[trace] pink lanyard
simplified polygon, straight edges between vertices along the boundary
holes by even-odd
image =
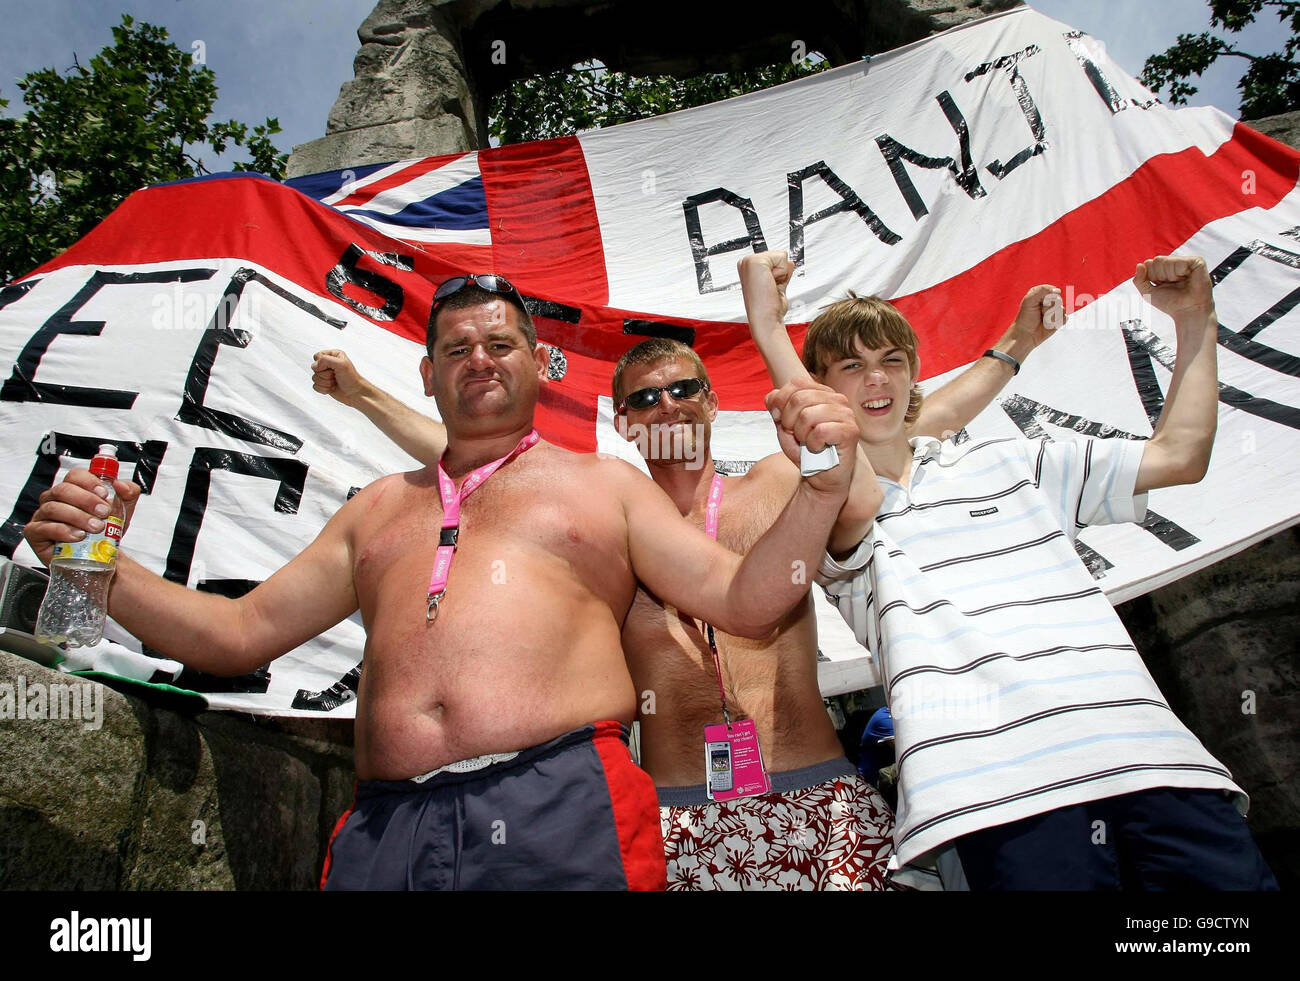
[[[705,530],[711,539],[717,541],[719,508],[723,490],[724,479],[720,474],[714,473],[706,506]],[[714,629],[707,621],[704,625],[707,640],[713,660],[718,683],[724,721],[729,727],[731,723],[726,706],[726,698],[720,664],[720,658],[716,644]]]
[[[429,587],[426,621],[431,622],[436,619],[446,587],[451,565],[457,546],[461,503],[501,467],[540,441],[539,433],[534,428],[508,455],[476,469],[466,476],[459,490],[438,462],[437,472],[444,513],[442,521],[440,537]]]

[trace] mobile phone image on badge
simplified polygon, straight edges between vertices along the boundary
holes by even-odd
[[[706,743],[706,765],[708,769],[709,785],[712,791],[730,791],[733,787],[733,773],[731,747],[728,741]]]

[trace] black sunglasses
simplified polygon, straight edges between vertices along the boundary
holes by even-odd
[[[699,378],[684,378],[662,387],[649,387],[637,390],[627,395],[617,408],[620,413],[626,409],[643,410],[653,407],[661,401],[662,393],[666,392],[675,400],[689,399],[709,390],[709,385]]]
[[[521,294],[505,277],[494,274],[468,274],[448,279],[438,286],[435,293],[431,312],[436,312],[441,304],[470,285],[475,285],[488,292],[502,296],[514,303],[521,309],[526,310]]]

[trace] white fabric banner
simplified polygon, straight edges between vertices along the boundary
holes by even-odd
[[[311,390],[309,359],[321,347],[343,347],[368,378],[430,415],[416,372],[434,283],[458,272],[496,270],[519,284],[559,365],[537,417],[543,435],[569,448],[636,455],[611,429],[608,385],[617,356],[647,333],[687,338],[702,354],[722,400],[714,456],[732,471],[778,449],[761,401],[770,386],[744,325],[735,261],[750,249],[788,248],[799,261],[789,320],[797,344],[819,306],[852,290],[889,297],[919,330],[925,387],[931,390],[973,361],[1001,334],[1030,285],[1060,285],[1070,320],[959,439],[1013,434],[1149,438],[1174,365],[1173,325],[1139,302],[1128,280],[1138,259],[1181,250],[1204,255],[1215,275],[1220,330],[1221,425],[1209,476],[1198,485],[1154,492],[1147,524],[1085,531],[1081,556],[1116,603],[1169,582],[1296,522],[1300,512],[1291,489],[1300,475],[1300,156],[1211,109],[1168,110],[1106,58],[1097,42],[1029,9],[1017,9],[863,62],[739,99],[571,138],[314,176],[284,185],[234,175],[141,190],[65,255],[0,291],[0,518],[0,554],[34,565],[20,532],[40,493],[106,441],[120,443],[124,475],[147,486],[124,548],[173,582],[234,595],[263,580],[305,547],[353,489],[413,463],[357,413]],[[180,678],[218,707],[282,714],[351,714],[365,637],[358,615],[247,679]],[[840,693],[874,684],[870,660],[819,595],[823,692]]]

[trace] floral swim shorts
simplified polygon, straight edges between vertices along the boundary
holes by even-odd
[[[669,891],[760,890],[831,890],[866,891],[887,889],[886,868],[892,853],[893,815],[876,790],[861,777],[846,758],[772,775],[773,793],[723,802],[708,802],[704,787],[658,788]]]

